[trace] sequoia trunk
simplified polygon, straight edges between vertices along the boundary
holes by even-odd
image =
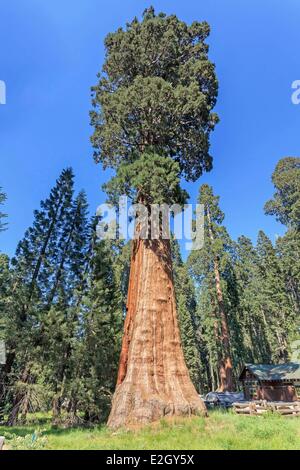
[[[216,288],[218,303],[220,320],[221,332],[221,341],[223,352],[223,354],[219,361],[220,386],[219,389],[221,392],[228,391],[233,391],[234,388],[233,383],[233,377],[232,364],[230,352],[230,348],[229,333],[228,324],[226,314],[224,306],[223,294],[221,288],[220,275],[218,262],[215,258],[214,265]]]
[[[183,355],[177,318],[172,272],[172,266],[170,244],[170,240],[144,240],[140,239],[133,242],[133,247],[129,285],[127,309],[117,385],[108,422],[109,427],[115,428],[132,424],[143,424],[159,419],[164,416],[188,416],[192,414],[206,414],[205,405],[198,395],[191,381]]]
[[[222,347],[222,354],[218,361],[220,385],[217,389],[222,392],[234,390],[233,377],[232,363],[230,351],[230,347],[229,330],[227,318],[225,310],[222,288],[221,287],[221,282],[218,256],[214,256],[214,271],[217,300],[221,334],[220,335],[220,340]],[[211,214],[209,208],[207,208],[208,229],[211,242],[214,243],[214,236],[212,228]]]

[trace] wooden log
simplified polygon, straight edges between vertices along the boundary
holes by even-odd
[[[269,411],[277,413],[287,417],[300,416],[300,402],[268,402],[265,400],[254,400],[256,401],[242,402],[237,402],[233,403],[233,409],[237,415],[251,416],[255,415],[260,416],[264,414]]]
[[[299,412],[295,412],[292,410],[280,410],[280,411],[278,410],[277,412],[282,415],[294,415],[295,413],[295,415]]]
[[[233,407],[240,408],[244,408],[249,407],[249,402],[235,402],[234,404],[233,402]]]

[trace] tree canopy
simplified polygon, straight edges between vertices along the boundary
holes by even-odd
[[[275,215],[278,221],[285,225],[294,227],[300,229],[300,157],[286,157],[279,161],[272,176],[272,181],[276,190],[272,199],[265,204],[265,213],[271,215]]]
[[[106,59],[97,85],[92,88],[94,110],[91,113],[91,123],[95,129],[92,138],[95,160],[107,167],[118,169],[121,162],[132,163],[150,149],[152,153],[170,157],[178,163],[179,174],[192,181],[196,180],[202,173],[212,168],[212,159],[209,153],[209,136],[218,120],[217,116],[212,110],[216,102],[218,87],[214,66],[208,59],[208,46],[205,41],[210,32],[207,22],[194,22],[189,26],[174,15],[168,16],[162,13],[156,15],[152,7],[144,11],[142,22],[136,18],[130,23],[107,36],[105,41]]]

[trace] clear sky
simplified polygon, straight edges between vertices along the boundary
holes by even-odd
[[[99,187],[109,176],[93,163],[91,146],[89,140],[92,130],[89,125],[90,86],[96,83],[96,74],[102,66],[104,54],[103,41],[107,33],[122,26],[152,3],[157,10],[176,14],[185,21],[206,20],[211,24],[210,57],[215,63],[220,86],[218,103],[216,109],[221,119],[212,137],[211,152],[214,158],[214,170],[195,183],[185,185],[194,201],[200,184],[207,181],[221,197],[221,205],[226,214],[225,222],[233,239],[244,233],[255,241],[259,229],[264,229],[274,242],[277,234],[283,233],[284,228],[263,213],[263,205],[272,194],[271,174],[277,161],[284,156],[299,156],[300,105],[292,105],[292,81],[300,79],[300,0],[126,0],[0,0],[0,79],[7,83],[7,105],[0,105],[0,184],[7,191],[8,199],[5,209],[9,216],[9,231],[0,234],[0,250],[13,255],[17,243],[33,220],[33,210],[38,208],[40,200],[46,197],[62,169],[72,165],[76,175],[76,189],[86,189],[91,212],[105,199]]]

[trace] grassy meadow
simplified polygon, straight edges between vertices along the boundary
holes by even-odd
[[[53,427],[48,416],[32,416],[28,425],[10,428],[4,426],[0,426],[0,435],[6,436],[6,450],[21,449],[76,450],[139,450],[143,449],[154,450],[214,450],[247,450],[273,450],[277,449],[288,450],[300,449],[300,418],[288,418],[273,414],[257,417],[235,415],[231,412],[211,411],[208,418],[195,417],[184,419],[161,420],[160,422],[135,430],[129,430],[110,431],[104,426],[89,428],[80,427],[68,429]]]

